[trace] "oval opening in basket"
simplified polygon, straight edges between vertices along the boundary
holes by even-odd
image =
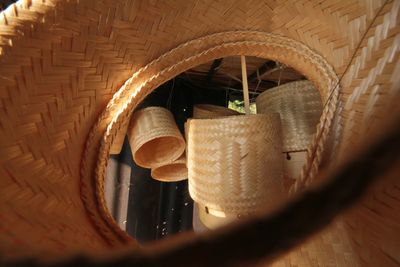
[[[155,179],[159,181],[166,182],[175,181],[179,181],[187,179],[187,168],[185,162],[174,162],[169,164],[154,168],[151,172],[151,176]]]
[[[185,149],[184,142],[180,139],[173,137],[166,136],[164,137],[160,137],[150,141],[144,144],[136,151],[135,156],[135,161],[139,166],[148,168],[159,165],[163,163],[170,162],[180,157],[183,153]]]
[[[232,79],[224,90],[227,90],[223,103],[216,103],[216,99],[210,98],[209,101],[193,102],[189,106],[179,109],[181,113],[176,114],[177,108],[174,103],[174,98],[173,93],[180,89],[182,81],[190,83],[190,78],[201,77],[199,73],[203,68],[208,70],[212,62],[208,62],[204,66],[200,65],[180,74],[172,79],[166,82],[153,91],[139,106],[139,108],[146,108],[144,104],[151,107],[152,102],[148,100],[152,94],[157,95],[162,95],[159,90],[163,88],[171,91],[165,97],[169,101],[159,106],[167,109],[173,113],[174,120],[178,120],[183,114],[191,113],[194,119],[196,114],[200,109],[202,115],[197,118],[206,120],[209,119],[213,120],[213,114],[218,114],[218,118],[233,115],[243,115],[244,111],[244,103],[240,100],[243,96],[240,82]],[[176,173],[184,172],[188,174],[187,164],[172,162],[168,147],[177,146],[180,142],[173,137],[160,137],[160,140],[155,139],[143,144],[136,147],[131,146],[135,161],[137,165],[152,169],[148,177],[153,178],[151,184],[157,181],[162,182],[172,182],[179,181],[179,188],[186,181],[180,181],[186,179],[189,175],[182,176]],[[257,78],[269,80],[269,82],[260,82],[256,79],[249,82],[250,103],[253,108],[251,112],[256,114],[256,98],[264,91],[274,87],[295,81],[304,80],[304,76],[294,68],[275,62],[270,70]],[[215,212],[223,212],[218,210],[213,210],[214,206],[208,203],[202,208],[206,208],[211,212],[204,214],[192,210],[193,219],[192,223],[194,232],[198,232],[195,221],[202,225],[203,228],[214,229],[229,223],[240,220],[242,216],[235,214],[225,213],[224,217],[218,216],[218,220],[214,219]],[[239,57],[234,56],[223,59],[230,64],[228,72],[232,72],[234,77],[240,76],[240,70]],[[164,225],[171,217],[173,212],[182,213],[175,208],[160,202],[159,204],[170,209],[162,220],[156,225],[162,229],[169,229],[168,223]],[[260,58],[248,57],[250,75],[257,70],[257,66],[265,65],[268,60]],[[293,178],[299,174],[304,163],[294,170],[290,170],[290,176],[285,171],[284,179]],[[162,158],[168,158],[171,162],[166,162],[162,160],[152,162],[152,168],[147,164],[143,164],[140,162],[149,162],[155,156]],[[175,184],[160,184],[161,187],[177,190]],[[218,76],[213,79],[220,81],[212,85],[218,87],[225,79]],[[280,156],[285,158],[285,165],[290,165],[291,161],[286,159],[286,155],[283,150]],[[156,234],[169,235],[173,233],[168,230],[166,232],[156,230]],[[286,191],[290,186],[293,179],[289,182],[282,181]],[[130,194],[129,202],[134,202],[138,203],[139,199],[133,200]],[[136,237],[136,235],[127,229],[132,227],[125,228],[131,236]],[[179,161],[179,157],[184,151],[179,154],[175,154],[176,161]],[[127,225],[131,222],[128,220],[118,225]],[[187,87],[185,87],[185,95],[190,95]],[[256,213],[249,213],[245,218],[253,216]],[[227,73],[223,66],[220,73]],[[138,178],[131,175],[131,181]],[[178,124],[178,128],[183,129],[183,125]],[[189,201],[185,206],[193,206]],[[141,110],[135,111],[131,114],[133,115]],[[261,115],[250,115],[250,117],[255,116],[262,116]],[[186,190],[187,197],[190,198],[189,194]],[[193,71],[195,76],[190,76]],[[203,85],[206,80],[201,80]],[[318,88],[314,88],[318,94]],[[238,129],[243,126],[237,125]],[[322,89],[319,93],[325,92]],[[141,205],[148,205],[142,202]],[[140,183],[147,179],[142,179]],[[165,144],[160,146],[161,142]],[[248,214],[244,212],[239,214]],[[207,71],[202,74],[206,75]],[[167,193],[159,193],[162,195]],[[238,62],[231,64],[234,61]],[[211,188],[206,190],[212,190]],[[137,224],[137,221],[133,223]]]

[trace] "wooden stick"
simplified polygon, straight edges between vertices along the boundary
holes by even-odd
[[[242,79],[243,89],[243,93],[245,108],[246,115],[249,115],[250,113],[249,93],[248,89],[247,72],[246,65],[246,61],[245,56],[242,55],[241,58]]]

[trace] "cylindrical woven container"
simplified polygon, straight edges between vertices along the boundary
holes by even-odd
[[[246,216],[272,205],[276,205],[283,195],[282,176],[282,151],[281,128],[279,114],[270,114],[223,117],[211,119],[192,119],[188,121],[188,131],[187,152],[189,183],[189,191],[191,196],[199,205],[207,207],[209,213],[221,217],[221,212],[225,214]]]
[[[188,176],[188,172],[186,164],[186,156],[184,153],[181,157],[174,161],[170,163],[164,164],[162,164],[151,169],[151,176],[156,180],[164,182],[174,182],[183,180],[187,179]]]
[[[283,152],[291,151],[306,150],[312,138],[312,136],[316,131],[316,127],[319,121],[322,111],[321,97],[319,92],[310,81],[298,81],[289,83],[267,90],[258,96],[256,100],[257,113],[261,114],[273,112],[276,112],[280,113],[282,121],[283,147]]]
[[[215,229],[222,226],[230,223],[238,219],[236,215],[231,215],[218,212],[219,217],[211,214],[208,208],[195,202],[197,208],[194,211],[194,216],[198,217],[199,224],[201,224],[203,228],[208,229]],[[208,119],[215,118],[223,116],[229,116],[240,115],[240,113],[228,108],[224,107],[206,104],[200,104],[194,106],[193,111],[193,118],[198,119]],[[185,128],[186,140],[188,131],[186,123]],[[214,210],[214,214],[217,212]],[[213,212],[213,210],[210,211]]]
[[[185,149],[185,141],[180,132],[170,111],[161,107],[148,107],[134,113],[128,131],[129,141],[131,146],[133,157],[137,165],[147,168],[151,168],[159,166],[163,164],[171,163],[180,157],[183,153]]]
[[[240,113],[234,110],[225,107],[207,104],[198,104],[193,107],[193,118],[204,119],[212,118],[220,116],[240,115]]]

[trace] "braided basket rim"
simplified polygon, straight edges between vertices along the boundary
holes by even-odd
[[[333,119],[336,114],[339,93],[338,78],[332,66],[321,56],[302,43],[276,34],[254,31],[229,31],[204,36],[187,42],[169,51],[136,72],[114,95],[90,131],[81,163],[81,196],[90,217],[96,227],[106,240],[112,244],[136,243],[126,232],[120,229],[108,210],[104,195],[104,181],[110,147],[119,125],[125,121],[141,101],[154,89],[180,73],[197,65],[225,56],[242,55],[254,56],[279,61],[296,69],[302,73],[315,84],[326,104],[317,132],[314,137],[307,161],[307,165],[303,170],[301,177],[293,187],[295,191],[301,189],[306,181],[313,179],[316,173],[324,151],[324,145],[327,141]]]

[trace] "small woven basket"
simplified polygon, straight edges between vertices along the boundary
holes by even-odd
[[[305,150],[309,145],[313,135],[316,131],[316,127],[322,114],[322,110],[321,97],[318,90],[313,85],[310,81],[296,81],[279,86],[268,90],[259,95],[256,100],[257,113],[262,114],[273,112],[277,112],[280,113],[282,121],[283,145],[283,152]]]
[[[240,115],[240,113],[234,110],[225,107],[207,104],[199,104],[194,106],[193,111],[193,118],[203,119],[207,119],[221,116]]]
[[[201,206],[207,207],[208,213],[221,217],[221,212],[225,215],[247,216],[274,204],[283,196],[282,175],[282,146],[280,116],[276,114],[249,115],[225,117],[210,119],[190,119],[187,124],[188,133],[187,152],[189,183],[189,191],[192,198]]]
[[[161,107],[147,107],[134,113],[128,131],[129,140],[132,150],[133,158],[138,166],[149,168],[153,168],[173,162],[179,158],[183,153],[185,149],[185,142],[180,132],[170,111]]]
[[[186,156],[184,153],[181,157],[174,161],[170,163],[166,164],[162,164],[159,166],[155,167],[151,169],[151,176],[156,180],[164,182],[174,182],[183,180],[187,179],[188,175],[188,172],[186,164]]]
[[[215,211],[211,210],[207,207],[196,203],[197,208],[195,209],[195,213],[198,217],[201,224],[205,229],[215,229],[222,226],[230,223],[238,219],[236,215],[225,214],[219,211]],[[223,116],[227,116],[240,115],[240,113],[228,108],[224,107],[206,104],[202,104],[198,105],[195,105],[193,111],[193,118],[200,119],[208,119],[215,118]],[[185,134],[187,135],[188,132],[186,123],[185,126]],[[216,213],[220,216],[215,216]]]

